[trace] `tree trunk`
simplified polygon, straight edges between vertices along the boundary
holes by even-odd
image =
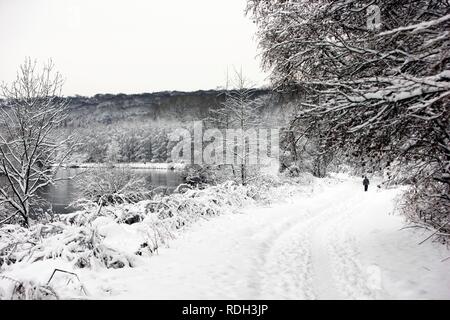
[[[246,179],[245,164],[241,164],[241,175],[242,185],[246,185]]]

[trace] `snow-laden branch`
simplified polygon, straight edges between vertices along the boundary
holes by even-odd
[[[56,132],[61,126],[67,115],[67,102],[60,97],[62,79],[59,74],[53,72],[53,65],[50,61],[39,73],[34,62],[28,59],[20,68],[17,79],[9,85],[2,85],[1,89],[3,98],[0,107],[0,174],[4,175],[8,183],[7,189],[2,189],[0,193],[0,200],[3,204],[7,204],[15,211],[19,212],[25,225],[29,225],[29,218],[32,206],[41,200],[37,195],[39,190],[54,183],[56,170],[77,145],[72,137],[62,139],[56,136]]]

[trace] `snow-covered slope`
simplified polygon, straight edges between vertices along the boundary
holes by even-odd
[[[77,272],[91,298],[160,299],[428,299],[450,299],[450,259],[443,261],[450,253],[444,246],[429,241],[418,245],[430,233],[411,229],[402,229],[405,221],[394,212],[395,197],[400,193],[399,189],[382,190],[375,187],[377,181],[372,181],[369,191],[364,194],[361,181],[341,176],[340,178],[315,180],[312,192],[294,198],[288,203],[278,204],[266,208],[256,207],[242,210],[242,214],[227,214],[196,223],[171,242],[170,248],[160,249],[159,254],[148,258],[148,263],[134,268],[90,270],[81,269]],[[8,272],[7,276],[19,278],[27,273],[53,269],[56,261],[44,261],[22,268],[17,268]]]

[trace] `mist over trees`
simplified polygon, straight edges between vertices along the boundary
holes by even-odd
[[[409,182],[412,186],[406,196],[403,209],[413,220],[426,222],[439,230],[449,230],[450,198],[450,110],[449,106],[450,86],[450,36],[450,9],[447,1],[434,0],[410,1],[389,0],[385,1],[362,1],[332,0],[306,1],[277,1],[249,0],[247,12],[257,24],[259,43],[265,68],[271,71],[272,81],[277,90],[285,91],[294,90],[302,96],[297,112],[291,121],[292,139],[301,141],[300,137],[315,138],[324,152],[333,154],[341,152],[341,158],[360,166],[367,172],[374,172],[381,169],[388,173],[389,181]]]

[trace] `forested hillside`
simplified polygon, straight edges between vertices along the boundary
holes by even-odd
[[[74,161],[81,162],[163,162],[170,161],[170,151],[175,143],[169,141],[168,134],[177,127],[192,128],[192,121],[203,120],[208,118],[212,109],[220,108],[226,97],[227,90],[211,90],[207,91],[183,92],[176,91],[125,95],[99,94],[92,97],[85,97],[77,96],[68,98],[70,113],[64,125],[68,133],[75,129],[83,143],[83,148],[74,156]],[[262,117],[267,124],[282,126],[286,123],[291,102],[296,96],[276,94],[266,89],[252,90],[252,98],[264,100],[261,111]]]

